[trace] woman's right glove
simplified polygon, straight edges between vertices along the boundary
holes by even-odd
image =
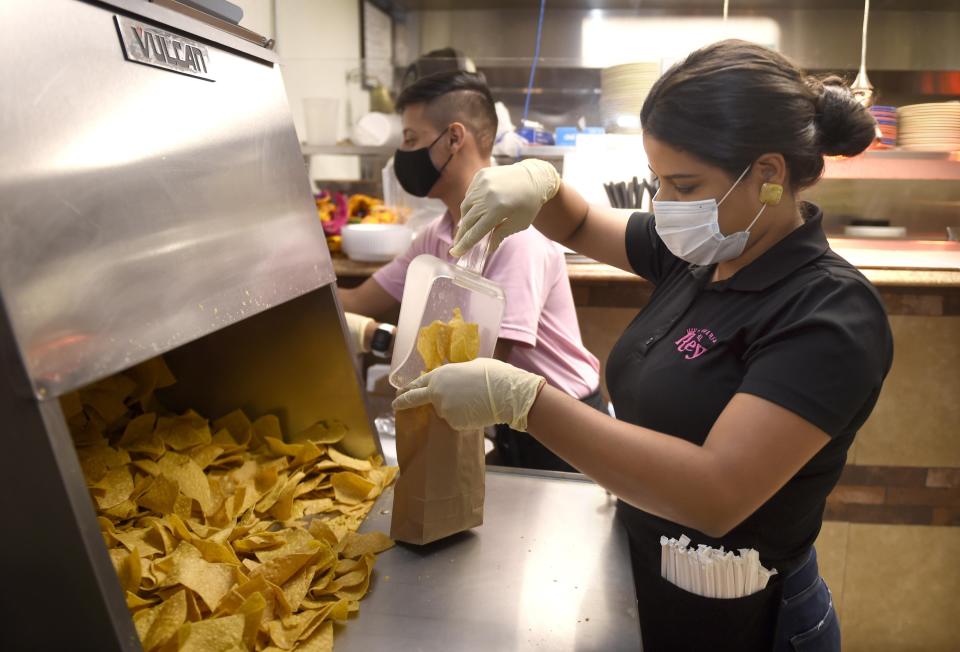
[[[517,368],[495,359],[479,358],[468,362],[446,364],[422,376],[400,389],[399,395],[393,402],[394,409],[399,411],[431,403],[438,415],[456,430],[463,431],[482,428],[496,424],[505,423],[515,430],[526,431],[528,414],[546,381],[543,377]]]
[[[466,192],[461,208],[461,218],[450,254],[455,257],[460,257],[468,251],[487,234],[492,232],[489,253],[494,252],[505,237],[529,228],[544,204],[555,196],[559,190],[561,181],[557,170],[549,163],[535,159],[527,159],[511,165],[484,168],[477,172]]]

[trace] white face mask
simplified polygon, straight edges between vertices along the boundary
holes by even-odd
[[[667,247],[675,256],[690,263],[703,266],[731,260],[741,255],[749,238],[749,231],[766,208],[764,204],[746,230],[725,236],[721,233],[718,222],[720,205],[740,182],[749,170],[749,165],[718,203],[716,199],[693,201],[661,201],[654,198],[652,203],[656,221],[656,231]]]

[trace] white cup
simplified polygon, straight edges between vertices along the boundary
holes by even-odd
[[[352,141],[357,145],[387,147],[398,147],[402,141],[402,127],[400,115],[372,112],[361,117],[353,128],[351,134]]]

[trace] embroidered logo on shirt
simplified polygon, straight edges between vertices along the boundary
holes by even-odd
[[[703,328],[687,328],[685,334],[679,339],[674,342],[678,351],[685,354],[683,359],[691,360],[699,357],[709,350],[710,347],[717,342],[717,338],[709,329]]]

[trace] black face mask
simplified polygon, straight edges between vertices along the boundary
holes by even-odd
[[[430,191],[439,179],[443,170],[452,158],[452,154],[438,171],[432,162],[429,152],[433,145],[437,143],[449,127],[444,129],[429,146],[414,150],[396,150],[394,157],[394,170],[401,187],[409,194],[418,197],[426,197]]]

